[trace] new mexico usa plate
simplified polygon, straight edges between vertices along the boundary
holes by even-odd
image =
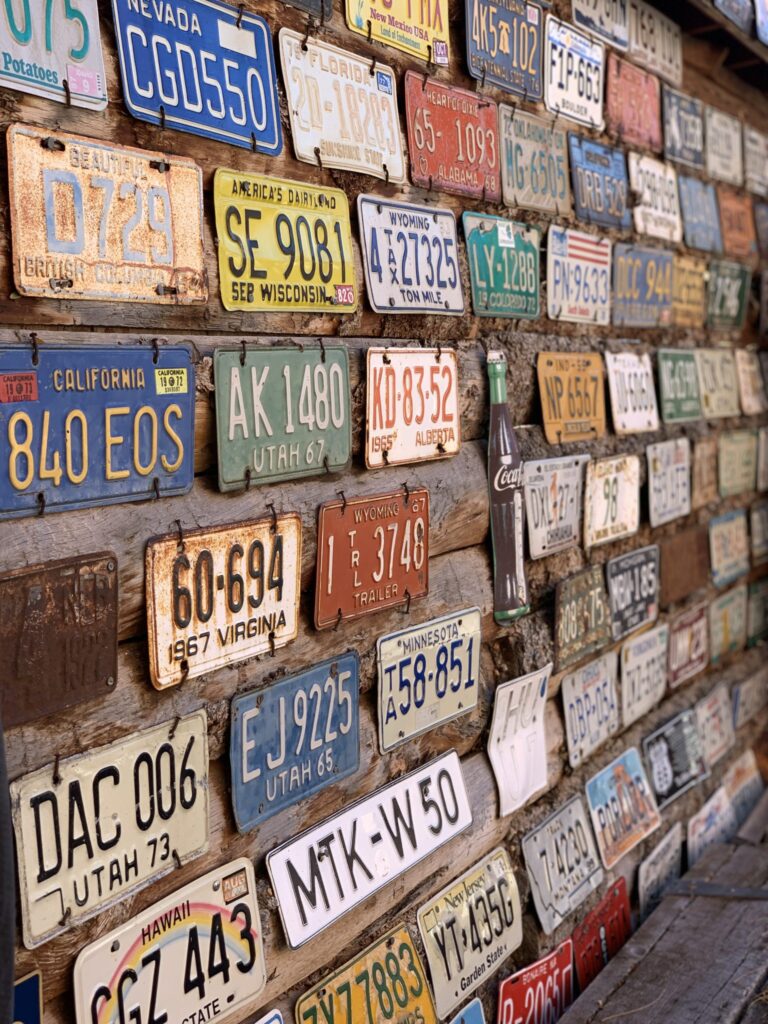
[[[393,4],[392,0],[345,0],[346,25],[354,32],[366,38],[369,43],[373,39],[405,52],[430,64],[447,65],[450,57],[449,16],[447,0],[432,0],[428,4],[413,5],[407,0],[398,0]]]

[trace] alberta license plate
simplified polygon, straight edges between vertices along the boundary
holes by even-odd
[[[611,299],[611,256],[612,244],[609,239],[553,225],[549,227],[547,249],[547,314],[550,319],[607,325],[610,319]]]
[[[685,244],[692,248],[714,253],[722,252],[722,240],[716,194],[714,184],[680,174],[678,181],[679,195],[684,231]]]
[[[666,423],[688,422],[701,419],[702,413],[696,354],[695,350],[669,349],[661,349],[656,352],[659,381],[659,395],[662,419]]]
[[[758,253],[752,196],[737,192],[726,186],[717,185],[717,190],[724,254],[741,259],[752,260]]]
[[[537,359],[537,376],[543,412],[545,437],[549,444],[597,439],[605,434],[606,424],[602,358],[599,353],[540,352]]]
[[[499,104],[499,126],[503,201],[506,206],[537,210],[558,215],[570,213],[571,198],[565,130],[557,126],[553,119],[535,116],[505,104]]]
[[[619,50],[626,50],[628,46],[628,37],[629,33],[626,0],[573,0],[571,7],[574,23],[592,35],[598,36]]]
[[[666,158],[685,165],[700,169],[704,168],[704,114],[702,101],[679,92],[664,84],[662,88],[664,127],[664,154]]]
[[[11,783],[10,787],[17,856],[24,944],[29,950],[87,919],[207,850],[208,841],[208,755],[206,713],[202,711],[183,717],[45,767]],[[51,780],[55,775],[61,780],[56,786]]]
[[[628,158],[630,187],[637,196],[633,209],[635,231],[668,241],[677,242],[682,241],[682,224],[678,198],[677,175],[673,167],[652,157],[631,152]]]
[[[637,454],[593,460],[587,464],[584,506],[584,545],[586,549],[636,533],[639,526],[640,463]]]
[[[378,638],[376,648],[378,683],[379,748],[385,753],[418,736],[473,709],[477,705],[479,684],[481,631],[481,614],[478,608],[468,608]]]
[[[253,864],[245,858],[227,863],[178,890],[90,944],[80,951],[74,966],[75,1015],[78,1024],[109,1024],[123,1009],[128,992],[132,1019],[205,1021],[220,1008],[220,1014],[228,1016],[254,1000],[267,984],[262,933]]]
[[[712,328],[731,329],[742,329],[749,300],[752,275],[749,267],[741,264],[723,260],[711,260],[709,267],[707,325]]]
[[[686,610],[674,618],[670,623],[669,646],[669,684],[673,690],[702,671],[709,665],[709,649],[707,605],[702,603]]]
[[[535,559],[578,545],[583,493],[584,464],[588,457],[584,455],[575,457],[528,461],[524,465],[524,482],[527,526],[530,558]]]
[[[637,63],[677,86],[681,86],[683,69],[682,40],[680,26],[644,0],[629,0],[629,54]]]
[[[474,313],[478,316],[495,316],[534,319],[539,317],[539,256],[541,233],[539,228],[487,214],[479,214],[465,211],[462,218],[467,247]]]
[[[544,13],[541,5],[523,0],[502,0],[498,4],[486,0],[466,0],[465,7],[467,54],[467,66],[472,77],[522,97],[528,101],[540,100],[543,93],[542,54]]]
[[[673,322],[676,327],[704,328],[707,300],[707,266],[705,261],[675,253],[673,259]]]
[[[737,186],[743,185],[742,123],[740,119],[714,107],[705,104],[705,162],[708,176]]]
[[[447,0],[433,0],[428,4],[413,5],[407,0],[359,0],[345,0],[346,23],[349,29],[366,38],[369,43],[374,40],[388,45],[433,65],[448,65],[450,57],[449,16]]]
[[[632,244],[616,243],[613,252],[613,324],[624,326],[648,327],[667,326],[671,323],[673,294],[672,278],[673,266],[673,256],[671,252],[653,248],[645,249]]]
[[[631,935],[631,915],[629,899],[625,877],[619,876],[616,882],[611,885],[600,901],[575,928],[572,935],[575,968],[580,990],[584,991]]]
[[[659,612],[659,545],[650,545],[642,548],[638,548],[609,560],[606,565],[606,575],[609,598],[613,639],[617,640],[655,621]]]
[[[557,1021],[573,1001],[575,989],[573,974],[573,941],[569,937],[551,953],[501,981],[499,987],[498,1024],[524,1024],[530,1021],[540,1024]]]
[[[301,562],[301,521],[294,513],[227,526],[176,532],[148,541],[145,558],[147,618],[151,680],[156,689],[168,688],[226,665],[271,652],[297,637]]]
[[[630,747],[586,782],[586,794],[593,826],[604,867],[609,871],[627,853],[658,828],[662,821],[637,748]]]
[[[659,79],[631,62],[621,59],[614,52],[609,52],[605,96],[605,118],[607,131],[621,138],[623,144],[658,151],[662,150],[662,129]],[[626,2],[618,0],[622,8],[626,11]]]
[[[689,440],[683,437],[648,445],[646,449],[648,477],[649,519],[652,529],[683,516],[691,512],[691,461]]]
[[[619,730],[619,709],[617,691],[617,674],[618,652],[614,650],[565,675],[560,683],[566,727],[566,734],[569,762],[572,768],[578,767],[606,740]]]
[[[737,509],[725,513],[710,520],[709,525],[710,557],[713,583],[719,588],[724,587],[749,571],[749,551],[746,509]]]
[[[659,703],[666,692],[669,630],[667,624],[663,624],[629,639],[621,648],[622,727],[626,728],[645,715]]]
[[[713,600],[709,608],[710,656],[711,664],[715,665],[725,657],[744,648],[747,641],[747,610],[748,606],[747,585],[743,584],[735,587]]]
[[[569,133],[569,146],[576,216],[586,223],[626,230],[630,229],[631,217],[628,201],[629,188],[624,150],[603,145],[574,133]]]
[[[593,40],[567,23],[557,19],[549,13],[546,19],[546,40],[544,60],[545,74],[545,102],[547,109],[554,113],[599,131],[603,128],[603,86],[605,55],[605,45]]]
[[[214,366],[219,490],[224,491],[236,490],[254,484],[272,483],[343,470],[351,460],[351,417],[348,354],[346,346],[329,344],[323,347],[256,347],[234,350],[216,348],[214,355]]]
[[[695,353],[703,415],[708,419],[734,417],[740,415],[738,380],[734,351],[730,348],[709,349],[705,348],[697,348]]]
[[[450,210],[389,200],[379,196],[360,194],[358,198],[358,218],[368,300],[374,311],[381,313],[411,313],[462,314],[465,306],[458,260],[458,246],[455,214]]]
[[[630,352],[605,352],[605,359],[611,400],[614,431],[620,435],[658,430],[659,424],[653,373],[649,354],[638,354]]]
[[[317,559],[314,620],[316,629],[328,628],[372,612],[405,604],[428,593],[429,523],[429,496],[426,489],[404,490],[372,496],[332,500],[321,504],[318,515]]]
[[[555,609],[556,658],[558,671],[564,669],[606,646],[611,640],[610,613],[602,566],[594,565],[588,569],[559,581],[556,586]]]
[[[719,491],[720,497],[727,497],[755,490],[757,462],[757,436],[755,431],[747,430],[722,431],[718,436],[718,463]]]
[[[203,253],[202,180],[200,168],[191,160],[143,150],[114,146],[88,138],[13,124],[8,129],[9,182],[15,285],[22,295],[74,299],[91,299],[180,304],[206,300],[208,292]]]

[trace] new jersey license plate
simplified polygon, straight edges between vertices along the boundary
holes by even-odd
[[[549,444],[597,439],[605,434],[606,422],[602,358],[599,353],[540,352],[537,359],[537,375],[543,413],[545,437]]]
[[[644,0],[629,0],[629,54],[637,63],[665,79],[673,85],[680,86],[682,82],[683,61],[682,50],[682,38],[680,26]]]
[[[649,353],[639,354],[631,352],[605,352],[605,359],[611,400],[614,431],[620,435],[654,431],[658,430],[659,422],[652,366]]]
[[[678,197],[677,174],[673,167],[652,157],[631,152],[628,159],[630,187],[637,197],[633,208],[634,224],[636,232],[676,243],[682,240],[682,223]]]
[[[352,0],[345,0],[346,24],[353,32],[366,38],[368,42],[375,40],[393,47],[415,57],[436,65],[448,65],[450,57],[449,16],[447,0],[434,0],[427,4],[415,6],[407,0]]]
[[[514,812],[546,789],[548,778],[544,716],[552,667],[550,663],[542,668],[498,685],[495,691],[492,717],[488,736],[487,749],[499,792],[499,816],[504,817]]]
[[[671,423],[695,421],[701,418],[702,412],[696,354],[695,350],[669,349],[661,349],[656,352],[659,382],[659,396],[662,418],[665,423]]]
[[[702,603],[688,609],[677,616],[670,622],[669,647],[669,659],[668,663],[670,688],[674,689],[686,682],[705,669],[709,663],[708,617],[706,604]]]
[[[673,257],[672,252],[649,248],[645,249],[632,244],[616,243],[613,252],[613,323],[618,326],[648,327],[667,326],[671,323],[672,315],[673,289],[672,285]]]
[[[637,454],[593,460],[587,464],[584,506],[584,545],[586,549],[637,533],[639,525],[640,462]]]
[[[652,529],[691,513],[691,466],[690,443],[688,438],[682,437],[647,445],[646,449],[648,477],[649,518]]]
[[[618,50],[626,50],[628,46],[629,32],[626,0],[573,0],[571,10],[574,23],[592,35],[603,39]]]
[[[597,843],[604,867],[609,871],[625,855],[659,827],[661,820],[655,799],[636,747],[630,747],[586,782],[586,794]]]
[[[578,767],[600,746],[619,729],[619,709],[617,691],[617,672],[618,652],[614,650],[564,676],[561,685],[569,763],[572,768]]]
[[[712,328],[729,329],[741,329],[744,324],[750,293],[752,275],[749,267],[741,264],[722,260],[711,260],[709,267],[707,325]]]
[[[715,349],[697,348],[695,354],[703,415],[708,419],[723,418],[739,416],[740,412],[738,380],[734,351],[730,348],[719,348]]]
[[[505,104],[499,104],[499,130],[501,154],[501,169],[503,201],[506,206],[537,210],[558,215],[570,213],[571,207],[566,132],[550,118],[542,118]]]
[[[467,247],[474,313],[478,316],[499,316],[523,319],[536,319],[539,315],[539,255],[541,232],[539,228],[487,214],[481,214],[465,211],[462,218]]]
[[[607,146],[573,133],[569,133],[569,146],[574,198],[577,217],[586,223],[626,230],[630,228],[631,218],[628,200],[629,185],[627,175],[626,159],[623,150]]]
[[[755,431],[747,430],[722,431],[718,436],[718,479],[719,493],[721,497],[728,497],[755,490],[756,482],[757,456],[757,435]]]
[[[685,244],[690,247],[713,253],[722,252],[722,238],[715,186],[711,183],[680,174],[678,180],[679,198],[683,223]]]
[[[606,130],[620,138],[623,144],[658,151],[662,150],[662,124],[661,120],[660,83],[658,78],[628,61],[620,59],[614,52],[609,52],[606,81],[605,110]],[[618,0],[622,8],[626,11],[626,2]]]
[[[704,168],[704,115],[703,102],[680,92],[663,83],[662,90],[664,129],[664,154],[667,159],[699,169]]]
[[[544,94],[546,108],[556,114],[598,130],[603,129],[603,87],[605,56],[605,46],[593,40],[572,26],[548,14],[546,20],[546,37],[544,63],[546,69]]]
[[[574,457],[527,461],[524,465],[524,482],[527,525],[530,557],[535,560],[579,544],[584,472],[584,465],[588,455]]]
[[[559,581],[556,586],[555,601],[555,629],[557,670],[562,670],[596,652],[611,642],[611,619],[602,566],[594,565],[588,569]]]
[[[499,986],[498,1021],[502,1024],[521,1024],[528,1021],[542,1022],[557,1021],[573,1001],[575,992],[573,972],[573,942],[569,937],[550,954],[521,970],[504,979]]]
[[[645,715],[659,703],[666,692],[669,630],[665,623],[628,640],[621,648],[621,672],[622,724],[625,728]]]
[[[606,575],[611,617],[613,639],[617,640],[655,621],[659,611],[659,568],[660,556],[658,544],[632,550],[609,560],[606,565]]]
[[[710,520],[709,527],[710,555],[712,578],[716,587],[722,588],[749,571],[749,550],[746,509],[737,509],[725,513]]]
[[[673,259],[673,322],[675,326],[702,329],[705,321],[707,300],[707,266],[705,261],[675,253]]]
[[[495,85],[528,101],[541,100],[543,92],[542,57],[544,11],[540,5],[522,0],[502,0],[498,3],[487,0],[466,0],[465,9],[467,64],[470,75],[484,83]]]

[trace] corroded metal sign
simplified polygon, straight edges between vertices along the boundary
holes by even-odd
[[[555,596],[555,625],[557,670],[562,670],[598,651],[611,642],[611,619],[602,566],[595,565],[573,576],[558,581]]]
[[[537,358],[537,377],[543,412],[545,437],[550,444],[597,439],[605,434],[606,424],[602,356],[596,352],[571,353],[565,352],[540,352]]]
[[[751,196],[744,193],[737,192],[727,186],[717,185],[717,192],[722,234],[723,248],[726,255],[749,260],[757,256],[757,241]]]
[[[701,603],[683,612],[671,621],[669,639],[669,686],[674,689],[706,669],[709,662],[708,615],[706,603]]]
[[[673,259],[673,325],[680,327],[703,328],[705,320],[707,303],[707,266],[705,261],[675,253]]]
[[[640,462],[636,454],[592,460],[587,464],[584,505],[584,545],[586,549],[632,535],[637,532],[639,526]]]
[[[571,211],[571,195],[565,130],[557,125],[554,119],[539,117],[505,104],[499,104],[499,126],[503,201],[505,205],[560,215]]]
[[[608,870],[617,864],[621,858],[659,827],[661,820],[655,799],[636,747],[630,747],[586,782],[586,794],[593,826],[604,867]]]
[[[706,526],[696,526],[683,530],[677,530],[674,534],[660,539],[661,565],[661,605],[666,608],[683,600],[698,590],[707,586],[710,576],[708,533]]]
[[[660,100],[660,79],[628,61],[623,60],[613,52],[609,52],[605,93],[605,110],[606,130],[617,135],[623,144],[660,151],[662,147],[662,134]],[[615,6],[625,7],[623,3]]]

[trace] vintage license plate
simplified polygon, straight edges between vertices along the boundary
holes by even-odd
[[[692,466],[692,509],[697,509],[716,501],[718,497],[718,476],[717,463],[718,443],[716,437],[711,436],[696,440],[694,444]]]
[[[610,322],[611,300],[610,270],[612,242],[608,239],[551,224],[548,231],[547,256],[547,314],[550,319],[606,325]]]
[[[0,519],[182,494],[191,489],[194,473],[194,377],[189,346],[158,347],[156,360],[151,347],[43,345],[37,350],[35,359],[29,346],[0,346],[0,434],[6,438],[8,453],[0,470]]]
[[[762,795],[765,787],[758,766],[754,750],[748,749],[733,762],[723,777],[723,784],[733,807],[735,816],[739,825],[743,824]]]
[[[473,310],[476,316],[499,316],[526,319],[538,319],[540,303],[539,293],[541,229],[495,216],[464,211],[462,219],[467,248],[467,257],[470,270]]]
[[[722,253],[722,239],[716,193],[714,184],[680,174],[678,180],[679,197],[683,223],[685,244],[692,248],[714,253]]]
[[[758,39],[765,45],[768,45],[768,0],[755,0],[755,7],[756,31]]]
[[[743,129],[745,186],[749,191],[762,196],[768,195],[768,135],[744,124]]]
[[[626,50],[629,42],[629,30],[626,0],[572,0],[571,11],[574,24],[591,34],[606,41],[618,50]]]
[[[225,309],[235,311],[352,312],[358,307],[358,300],[348,201],[344,192],[338,189],[218,168],[214,173],[213,196],[217,237],[220,296]]]
[[[675,86],[681,86],[683,64],[681,30],[680,26],[644,0],[629,0],[629,55],[638,63]]]
[[[664,158],[701,170],[704,168],[704,109],[701,101],[662,84],[662,97],[664,128]]]
[[[83,921],[207,850],[208,843],[208,755],[206,713],[200,711],[85,753],[67,758],[20,778],[10,784],[13,824],[15,832],[24,944],[29,950]],[[57,786],[52,781],[55,774],[61,780]]]
[[[750,509],[750,540],[752,561],[755,566],[768,560],[768,501],[764,500],[753,505]]]
[[[417,7],[405,0],[397,0],[394,4],[389,0],[345,0],[346,25],[354,32],[365,37],[368,42],[375,40],[391,46],[412,56],[436,65],[448,65],[450,56],[450,46],[447,1],[439,0]]]
[[[669,630],[666,623],[626,641],[621,650],[621,674],[622,724],[625,728],[645,715],[660,702],[666,691]]]
[[[521,905],[517,883],[508,851],[498,847],[418,909],[418,926],[429,965],[438,1016],[444,1018],[501,965],[522,942],[523,933]]]
[[[522,0],[502,0],[498,3],[492,3],[487,0],[465,0],[467,64],[470,75],[484,83],[495,85],[507,92],[519,95],[529,101],[541,100],[543,93],[542,55],[544,11],[540,5]]]
[[[359,656],[348,651],[296,675],[281,679],[260,690],[234,696],[231,707],[230,755],[233,811],[238,830],[242,833],[248,832],[275,814],[312,796],[321,790],[355,773],[359,765]]]
[[[652,157],[630,152],[628,157],[630,187],[637,197],[633,209],[635,230],[639,233],[669,241],[678,242],[682,240],[682,223],[678,199],[677,174],[673,167]]]
[[[634,454],[594,460],[587,464],[585,489],[584,544],[585,549],[632,535],[637,532],[639,526],[640,458]]]
[[[556,660],[558,672],[596,652],[611,642],[611,619],[602,566],[594,565],[583,571],[559,581],[556,586],[555,605]]]
[[[540,117],[504,104],[499,104],[499,129],[501,153],[501,172],[503,201],[505,205],[559,215],[570,213],[572,203],[569,182],[568,156],[565,130],[557,126],[553,119]]]
[[[452,750],[354,803],[346,805],[343,811],[267,853],[267,865],[289,947],[297,948],[472,825],[472,814],[458,755]],[[342,859],[330,845],[328,836],[337,837],[345,852]]]
[[[619,710],[616,684],[617,680],[618,652],[614,650],[564,676],[561,683],[561,689],[566,726],[566,734],[569,762],[572,768],[578,767],[600,746],[619,729]]]
[[[382,348],[368,348],[367,353],[366,419],[365,461],[368,468],[413,463],[452,456],[459,451],[461,439],[458,387],[457,355],[454,349]]]
[[[264,17],[218,0],[189,0],[175,14],[162,4],[148,5],[113,0],[112,7],[121,71],[123,95],[128,110],[136,118],[165,128],[169,127],[272,155],[280,154],[283,144],[276,80],[276,65],[270,28]]]
[[[481,615],[479,608],[468,608],[377,638],[376,649],[379,690],[378,698],[379,742],[383,754],[402,744],[462,715],[477,705],[480,667]]]
[[[752,29],[755,16],[755,4],[750,0],[714,0],[714,6],[741,29],[745,33],[750,34]]]
[[[97,0],[81,0],[78,4],[32,4],[28,2],[18,5],[8,2],[0,19],[0,48],[2,55],[0,82],[4,87],[74,106],[103,111],[107,104],[106,83]]]
[[[638,898],[641,920],[645,920],[661,901],[664,891],[672,882],[680,877],[682,868],[682,841],[683,837],[681,821],[676,823],[638,866]]]
[[[405,73],[406,114],[412,181],[415,186],[483,199],[488,202],[501,202],[500,165],[496,103],[467,90],[443,84],[411,70]]]
[[[461,278],[458,266],[458,243],[455,214],[450,210],[388,200],[372,195],[358,195],[358,218],[368,301],[375,312],[383,313],[411,313],[462,314],[465,307]]]
[[[717,194],[720,213],[723,249],[726,255],[749,260],[757,256],[758,250],[752,199],[749,195],[733,191],[729,186],[717,185]]]
[[[646,447],[648,476],[649,518],[652,529],[691,513],[691,458],[690,443],[687,438],[678,438],[650,445]]]
[[[597,353],[540,352],[537,361],[537,376],[543,411],[545,436],[549,444],[597,439],[605,434],[606,424],[602,357]]]
[[[740,415],[738,380],[734,351],[729,348],[707,349],[698,347],[695,352],[703,415],[708,419],[735,417]]]
[[[746,679],[735,684],[732,689],[732,704],[734,729],[738,730],[751,721],[768,705],[768,671],[763,667]]]
[[[528,1021],[557,1021],[573,1001],[575,994],[573,971],[573,942],[569,937],[551,953],[501,981],[499,988],[497,1021],[501,1024],[523,1024]]]
[[[575,967],[580,989],[582,993],[631,936],[631,916],[629,898],[624,877],[620,877],[611,886],[597,905],[574,930],[572,937]]]
[[[176,532],[147,541],[145,558],[147,621],[151,683],[162,690],[228,665],[269,652],[285,645],[297,637],[301,566],[301,522],[298,514],[287,514],[225,526]]]
[[[74,999],[77,1024],[107,1024],[123,1007],[126,992],[130,991],[131,1012],[136,1020],[157,1014],[159,1019],[191,1020],[210,1012],[211,1007],[227,1007],[223,1012],[229,1015],[255,999],[267,984],[262,933],[253,864],[246,857],[225,864],[180,889],[81,949],[74,966]]]
[[[653,374],[650,355],[625,352],[616,353],[606,352],[605,359],[611,400],[614,431],[620,435],[658,430],[659,423]]]
[[[605,61],[605,46],[548,13],[546,21],[546,39],[544,65],[546,69],[545,82],[545,106],[553,113],[599,130],[603,129],[603,85]]]
[[[40,971],[36,971],[14,982],[13,990],[12,1015],[10,1019],[17,1024],[43,1024],[42,975]]]
[[[716,843],[729,841],[737,831],[738,824],[733,807],[725,787],[721,785],[699,811],[688,820],[687,833],[687,862],[689,870],[710,846]]]
[[[650,248],[646,249],[631,244],[617,243],[613,251],[613,321],[614,325],[645,327],[669,326],[672,318],[673,288],[673,256],[672,252]]]
[[[521,844],[537,914],[545,933],[550,934],[566,920],[602,882],[604,877],[591,826],[588,821],[582,797],[578,794],[549,816],[533,830],[523,837]]]
[[[476,998],[458,1011],[449,1024],[486,1024],[482,1003],[479,998]]]
[[[4,679],[0,702],[4,729],[64,710],[85,701],[104,696],[115,688],[117,681],[118,580],[116,555],[108,553],[81,556],[15,570],[0,577],[0,637],[5,659]]]
[[[658,349],[657,360],[659,383],[659,396],[662,420],[666,423],[691,422],[702,418],[702,413],[696,355],[694,350],[670,349]]]
[[[8,129],[9,184],[15,285],[22,295],[74,299],[138,301],[175,305],[207,300],[208,291],[203,253],[202,178],[200,168],[191,160],[145,150],[117,146],[61,132],[51,134],[37,128],[13,123]]]
[[[603,145],[574,133],[569,133],[569,148],[576,216],[586,223],[626,230],[631,227],[631,216],[628,204],[629,187],[624,150]]]
[[[705,261],[675,253],[673,257],[673,324],[679,327],[704,328],[707,303],[707,267]]]
[[[757,435],[755,431],[747,430],[722,431],[718,436],[719,493],[722,498],[754,490],[756,483],[757,455]]]
[[[713,600],[709,608],[710,660],[713,665],[730,654],[743,649],[747,641],[747,611],[748,607],[747,586],[743,584],[734,588]]]
[[[758,455],[757,478],[757,490],[762,493],[768,489],[768,427],[762,427],[758,429]]]
[[[708,530],[707,525],[697,525],[686,528],[681,528],[661,538],[659,544],[661,556],[661,608],[668,608],[681,602],[699,590],[706,588],[710,580],[710,568]]]
[[[363,173],[395,183],[405,182],[405,164],[397,103],[395,74],[390,67],[364,56],[335,46],[320,39],[283,27],[278,36],[295,156],[311,164]]]
[[[656,151],[662,150],[661,84],[658,78],[633,64],[618,57],[614,52],[610,52],[608,58],[605,109],[606,130],[620,138],[623,144],[630,146],[634,145]],[[620,4],[626,11],[626,3]]]
[[[707,604],[701,603],[681,613],[671,621],[669,637],[669,657],[668,666],[670,687],[674,689],[691,679],[708,667],[709,660],[708,616]]]
[[[548,686],[552,668],[551,662],[543,668],[497,686],[487,745],[488,754],[494,773],[499,792],[499,815],[503,817],[515,811],[546,788],[548,779],[545,728],[544,720]]]
[[[584,466],[589,456],[583,455],[573,457],[531,461],[524,463],[524,479],[526,514],[528,529],[529,555],[534,560],[579,545],[584,472]]]
[[[762,372],[758,352],[753,349],[736,349],[735,354],[736,367],[742,410],[745,415],[760,415],[768,410],[768,397]]]
[[[636,747],[630,747],[586,782],[586,794],[592,822],[604,867],[609,870],[627,853],[658,828],[661,820],[654,796]]]
[[[214,362],[219,490],[227,492],[258,484],[279,482],[343,470],[351,460],[351,418],[348,352],[345,345],[327,345],[323,348],[256,347],[234,350],[216,348]]]
[[[610,559],[606,565],[606,574],[613,639],[618,640],[632,632],[656,621],[659,611],[659,563],[660,555],[658,545],[650,545]]]
[[[710,520],[709,527],[710,555],[712,578],[716,587],[722,588],[749,571],[749,549],[746,510],[740,509],[727,512]]]
[[[725,683],[720,683],[708,695],[697,702],[695,708],[698,732],[703,755],[706,764],[710,769],[721,759],[734,743],[735,739],[731,707],[728,689]]]
[[[694,712],[690,709],[685,709],[643,739],[643,752],[649,773],[649,778],[659,809],[665,808],[673,801],[706,777],[708,773],[701,751]]]
[[[759,581],[749,584],[748,595],[747,622],[747,643],[750,648],[768,638],[768,578]],[[734,716],[736,719],[736,711],[737,705],[734,695]]]
[[[705,109],[705,154],[706,172],[709,177],[739,186],[743,183],[743,162],[741,121],[737,118],[706,104]]]

